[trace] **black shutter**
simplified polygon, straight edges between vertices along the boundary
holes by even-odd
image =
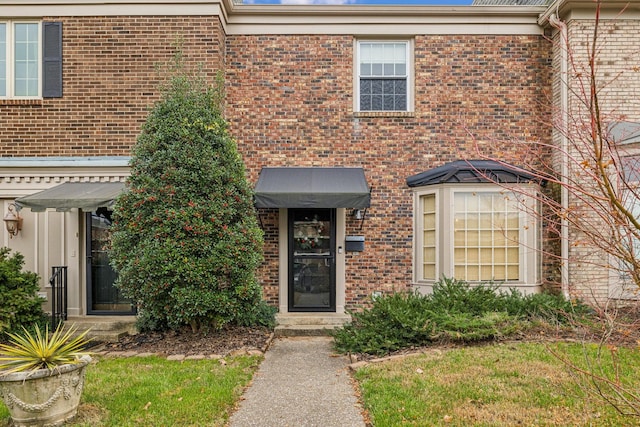
[[[62,75],[62,22],[43,22],[43,98],[51,98],[62,97],[63,88]]]

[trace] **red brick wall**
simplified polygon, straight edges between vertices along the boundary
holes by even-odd
[[[218,17],[97,17],[47,17],[43,20],[63,22],[63,98],[14,103],[0,100],[0,156],[130,156],[130,150],[148,113],[148,109],[158,98],[158,74],[155,66],[171,60],[176,48],[176,41],[182,39],[182,51],[189,62],[203,64],[204,72],[211,76],[222,67],[224,56],[224,34]]]
[[[353,113],[353,71],[354,39],[350,36],[303,35],[299,36],[227,36],[227,116],[254,183],[262,166],[360,166],[364,168],[369,184],[373,187],[372,202],[362,231],[358,231],[359,221],[348,218],[347,234],[365,234],[365,252],[346,254],[347,308],[354,308],[375,290],[388,291],[406,289],[411,283],[412,241],[412,194],[405,182],[406,177],[453,160],[478,158],[478,151],[520,165],[532,164],[536,154],[527,149],[525,142],[535,140],[550,141],[550,120],[547,99],[550,86],[550,44],[540,36],[420,36],[415,38],[415,113],[409,117],[359,117]],[[271,227],[266,234],[267,264],[277,266],[277,228]],[[268,283],[277,283],[277,269],[270,267],[263,278]],[[277,287],[270,286],[268,293],[277,291]]]
[[[278,210],[260,210],[259,215],[260,224],[265,236],[265,240],[269,240],[264,249],[264,261],[258,271],[258,276],[263,289],[263,295],[268,304],[278,307],[279,301],[279,278],[278,274],[279,268],[278,230],[279,230],[278,215]]]
[[[201,63],[211,78],[226,60],[227,103],[226,113],[253,183],[262,166],[362,166],[373,189],[372,203],[361,231],[360,222],[348,217],[347,234],[365,234],[367,247],[363,253],[347,253],[347,308],[354,308],[375,290],[405,290],[411,283],[412,237],[412,195],[404,178],[453,160],[478,157],[476,149],[522,166],[535,160],[525,141],[551,139],[546,93],[550,87],[550,46],[541,36],[419,36],[415,38],[415,114],[398,117],[359,117],[353,113],[353,37],[341,35],[257,36],[224,36],[218,17],[104,17],[48,18],[63,22],[64,98],[14,104],[0,102],[0,156],[87,156],[128,155],[150,106],[158,98],[156,64],[170,60],[177,36],[183,36],[183,52],[191,63]],[[266,238],[265,261],[261,273],[266,298],[275,305],[278,291],[277,211],[263,212]]]

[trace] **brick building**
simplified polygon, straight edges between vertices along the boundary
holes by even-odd
[[[561,89],[558,46],[547,37],[559,32],[548,20],[552,12],[576,25],[590,15],[578,2],[561,0],[552,6],[338,6],[234,4],[227,0],[85,1],[5,1],[0,7],[0,209],[7,214],[18,198],[23,229],[14,237],[3,228],[0,243],[26,255],[26,268],[43,276],[43,292],[49,292],[46,282],[54,266],[67,266],[69,315],[131,314],[131,304],[118,294],[106,255],[110,217],[108,206],[127,178],[129,154],[150,106],[159,99],[157,65],[169,62],[178,45],[188,62],[199,64],[212,81],[221,70],[226,84],[225,114],[256,189],[256,205],[265,234],[265,260],[260,273],[265,298],[284,315],[308,312],[343,313],[366,303],[372,295],[416,288],[425,291],[442,275],[473,281],[493,280],[529,293],[551,285],[555,267],[540,256],[546,245],[540,221],[520,205],[534,206],[533,198],[513,197],[512,186],[534,193],[539,189],[526,170],[540,163],[541,153],[528,149],[531,143],[554,143],[552,99],[559,99]],[[628,26],[637,26],[637,2],[631,1]],[[487,181],[484,172],[500,178],[500,185]],[[639,115],[640,107],[629,103],[629,115]],[[639,42],[631,36],[614,48]],[[458,161],[483,158],[499,160],[472,163]],[[563,275],[565,291],[572,276]]]

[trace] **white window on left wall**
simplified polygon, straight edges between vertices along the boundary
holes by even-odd
[[[41,36],[41,22],[25,21],[0,21],[0,98],[41,98],[42,53]]]

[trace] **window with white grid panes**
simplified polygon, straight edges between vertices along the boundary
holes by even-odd
[[[427,280],[435,280],[437,276],[436,265],[437,260],[436,255],[436,198],[435,194],[429,194],[421,197],[423,222],[422,237],[422,279]]]
[[[7,37],[7,24],[0,22],[0,97],[4,97],[7,96],[7,64],[8,60]]]
[[[14,23],[14,47],[13,51],[14,57],[14,95],[18,97],[34,97],[39,95],[39,62],[40,54],[39,50],[40,28],[39,23]]]
[[[18,22],[6,21],[0,23],[0,97],[17,98],[34,98],[40,96],[41,75],[41,27],[39,22]]]
[[[492,282],[526,286],[537,285],[540,272],[539,247],[540,243],[538,215],[529,213],[540,209],[536,196],[538,189],[536,185],[520,185],[512,191],[495,184],[472,184],[457,183],[453,184],[430,185],[415,189],[414,258],[414,280],[416,284],[432,284],[443,277],[454,278],[472,283]]]
[[[408,111],[409,69],[409,41],[359,41],[358,46],[358,111]]]
[[[499,192],[455,192],[454,196],[453,229],[454,236],[453,249],[453,258],[454,277],[461,280],[472,281],[520,281],[520,246],[519,242],[520,226],[520,212],[514,204],[510,203],[507,196]]]

